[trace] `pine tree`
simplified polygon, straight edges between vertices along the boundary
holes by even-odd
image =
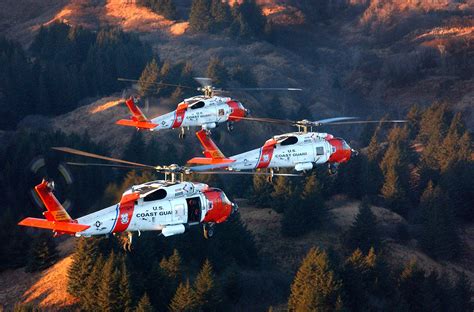
[[[147,294],[145,293],[142,297],[138,303],[137,308],[136,306],[135,312],[152,312],[153,310],[153,308],[151,304]]]
[[[211,15],[213,20],[211,28],[212,32],[218,33],[230,26],[231,16],[230,8],[228,3],[220,0],[211,0]]]
[[[228,79],[229,78],[229,74],[227,70],[219,58],[215,57],[212,57],[208,65],[207,70],[207,77],[211,78],[212,79],[214,84],[219,86],[221,87],[225,87]]]
[[[257,4],[255,0],[243,0],[240,5],[234,5],[233,10],[234,21],[233,24],[234,32],[240,37],[249,39],[261,37],[265,33],[266,19],[262,12],[260,8]]]
[[[422,227],[420,237],[420,246],[432,256],[435,258],[448,259],[452,259],[458,257],[461,244],[460,239],[457,233],[452,208],[450,208],[448,199],[442,190],[438,187],[435,188],[431,181],[423,194],[420,201],[420,206],[422,217]]]
[[[45,269],[52,265],[56,260],[58,256],[56,245],[54,241],[50,235],[44,233],[34,239],[32,246],[30,250],[26,268],[24,269],[28,272],[40,271]]]
[[[133,310],[132,292],[132,288],[130,282],[130,275],[125,261],[125,257],[120,257],[120,263],[121,261],[120,268],[119,293],[119,304],[121,308],[124,312],[129,312]]]
[[[315,173],[306,178],[303,191],[301,193],[298,204],[288,206],[284,211],[284,214],[282,220],[282,233],[287,236],[297,236],[302,235],[321,224],[326,216],[326,211],[324,205],[324,200],[321,193],[321,187]]]
[[[160,266],[164,273],[170,278],[175,280],[180,278],[181,274],[181,258],[177,249],[173,249],[173,253],[168,259],[164,258],[160,261]]]
[[[407,199],[410,178],[409,173],[409,158],[407,137],[409,132],[404,128],[393,128],[389,135],[389,147],[385,153],[380,166],[384,175],[384,183],[381,192],[387,204],[390,208],[398,213],[405,214],[408,210],[409,203]]]
[[[80,293],[79,299],[81,308],[86,311],[93,311],[97,310],[98,289],[100,285],[102,273],[104,266],[105,262],[100,255],[95,262],[87,278],[84,282],[84,287]]]
[[[215,277],[210,262],[206,259],[194,283],[194,287],[196,296],[196,305],[200,310],[205,311],[213,311],[217,310],[217,304],[219,303],[218,294],[217,296],[218,290],[215,284]]]
[[[130,161],[138,162],[142,162],[146,160],[145,157],[145,149],[146,145],[144,141],[143,134],[141,131],[135,131],[132,135],[129,142],[126,146],[124,151],[123,152],[123,159]]]
[[[193,0],[191,7],[189,18],[189,26],[192,31],[197,32],[209,32],[212,26],[211,14],[209,14],[211,11],[211,4],[210,0]]]
[[[472,298],[474,294],[469,280],[464,271],[459,277],[453,287],[453,297],[451,301],[451,310],[454,311],[466,312],[474,310],[474,303],[472,302]]]
[[[292,198],[293,194],[290,183],[288,179],[282,176],[278,176],[274,181],[273,186],[274,190],[271,194],[273,201],[271,208],[280,213],[285,211],[290,205],[290,199]]]
[[[359,211],[352,225],[348,231],[344,236],[344,243],[348,250],[354,250],[358,248],[362,250],[362,252],[367,253],[372,247],[378,249],[381,244],[378,231],[377,226],[376,218],[371,209],[367,198],[362,200],[362,201],[359,207]]]
[[[366,181],[365,185],[367,186],[366,192],[368,196],[374,196],[378,194],[382,186],[383,182],[383,177],[382,172],[379,166],[381,151],[380,145],[377,138],[379,132],[376,130],[373,135],[368,146],[367,155],[367,164]]]
[[[109,257],[105,263],[103,267],[101,279],[97,291],[97,306],[100,310],[105,311],[117,311],[120,309],[118,296],[119,290],[119,280],[120,278],[119,273],[116,267],[116,256],[112,252]]]
[[[426,273],[417,267],[415,262],[409,262],[406,266],[400,275],[398,284],[398,288],[400,293],[401,300],[400,305],[404,306],[410,311],[423,311],[422,301],[420,299],[423,295],[423,287],[425,279],[424,274]]]
[[[377,280],[378,278],[376,272],[377,258],[374,250],[372,247],[366,257],[363,255],[360,249],[356,249],[352,254],[345,262],[343,270],[343,288],[345,291],[346,296],[344,304],[353,311],[364,311],[369,310],[369,298],[371,294],[371,291],[377,289]]]
[[[138,84],[139,88],[139,94],[142,96],[147,96],[156,95],[158,89],[157,85],[160,73],[156,59],[152,59],[152,61],[148,63],[143,71],[140,76]]]
[[[72,257],[72,262],[68,270],[68,292],[72,295],[79,298],[82,297],[82,293],[86,288],[86,283],[89,276],[99,255],[99,239],[95,238],[81,238],[77,241],[75,251]]]
[[[256,205],[258,207],[267,208],[271,205],[272,199],[271,195],[270,195],[273,191],[273,186],[268,180],[266,176],[262,175],[253,175],[253,192],[251,200],[252,204]]]
[[[299,269],[291,286],[291,292],[288,303],[288,311],[332,311],[336,309],[336,304],[338,300],[341,283],[336,279],[334,271],[332,270],[326,253],[318,249],[312,248],[305,257]]]
[[[169,307],[170,311],[175,312],[183,312],[192,311],[196,310],[196,295],[190,284],[188,279],[185,284],[180,283],[172,300]]]

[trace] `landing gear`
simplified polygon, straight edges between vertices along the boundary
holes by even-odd
[[[209,238],[213,237],[215,229],[215,224],[211,223],[205,223],[207,224],[203,224],[203,234],[205,239],[209,239]]]
[[[179,137],[180,139],[184,139],[186,135],[185,134],[185,129],[183,126],[180,130]]]
[[[127,232],[127,238],[123,238],[123,249],[126,251],[131,252],[131,249],[133,236],[132,232]]]
[[[338,166],[335,164],[329,164],[328,167],[328,171],[330,175],[333,175],[337,174],[338,170]]]
[[[273,183],[273,181],[274,171],[272,167],[270,170],[270,175],[267,176],[267,182],[271,184]]]
[[[227,122],[227,128],[228,132],[232,132],[234,130],[234,126],[232,121],[228,121],[230,122]]]

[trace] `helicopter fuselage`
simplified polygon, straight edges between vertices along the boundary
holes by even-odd
[[[243,117],[247,115],[247,111],[240,102],[233,100],[229,97],[213,96],[211,97],[199,96],[186,99],[180,103],[175,111],[159,116],[149,121],[157,126],[149,130],[153,131],[184,127],[201,127],[208,130],[217,127],[220,123],[237,121],[239,117]]]

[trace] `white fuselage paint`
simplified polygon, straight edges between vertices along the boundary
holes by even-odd
[[[228,165],[230,170],[244,170],[257,169],[261,164],[260,168],[294,168],[297,164],[310,163],[317,165],[326,163],[333,151],[331,146],[325,138],[328,134],[324,133],[302,133],[296,132],[273,137],[277,142],[274,146],[272,151],[265,153],[265,148],[263,147],[230,157],[236,161]],[[298,141],[290,145],[280,145],[286,137],[296,137]],[[266,159],[271,159],[267,166],[262,165]]]
[[[163,230],[166,226],[170,226],[189,223],[188,206],[186,199],[191,198],[199,200],[201,212],[199,220],[195,220],[195,222],[201,222],[204,218],[209,208],[208,202],[202,191],[209,186],[201,183],[184,182],[172,184],[162,181],[155,181],[135,186],[125,192],[123,196],[136,192],[140,193],[140,197],[134,202],[132,212],[130,216],[123,213],[120,208],[121,204],[117,204],[76,219],[79,224],[90,225],[90,228],[82,232],[76,234],[76,236],[89,236],[113,233],[117,227],[118,223],[127,224],[126,231],[146,231]],[[160,200],[146,201],[145,198],[159,188],[165,189],[167,193],[166,197]],[[139,192],[141,188],[152,185],[156,187],[148,192]]]
[[[213,123],[217,124],[226,122],[232,112],[232,108],[226,103],[232,99],[225,97],[215,96],[208,98],[201,96],[198,96],[183,100],[190,105],[185,109],[184,114],[180,114],[177,110],[151,119],[151,122],[158,126],[150,130],[155,131],[166,129],[175,128],[178,123],[180,127],[200,127],[204,125]],[[204,106],[201,106],[200,102],[204,103]]]

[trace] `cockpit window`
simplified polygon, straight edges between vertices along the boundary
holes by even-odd
[[[347,144],[345,140],[342,140],[342,145],[344,150],[349,150],[350,148],[348,144]]]
[[[205,103],[202,101],[200,101],[196,103],[191,105],[190,108],[191,109],[196,109],[201,108],[205,106]]]
[[[161,188],[149,194],[143,199],[145,202],[159,200],[164,199],[167,195],[167,191]]]
[[[296,144],[298,142],[298,138],[296,136],[293,136],[289,137],[284,140],[279,144],[283,146],[284,146]]]

